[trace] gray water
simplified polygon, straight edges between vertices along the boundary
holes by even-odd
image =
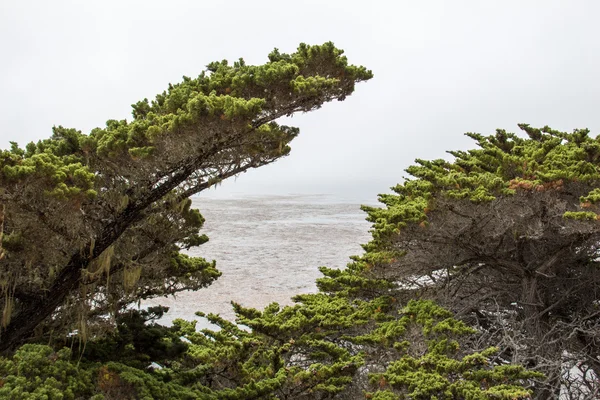
[[[206,220],[203,230],[211,239],[206,244],[190,250],[189,254],[217,261],[217,267],[223,275],[209,287],[195,292],[183,292],[172,298],[162,298],[149,301],[145,305],[163,304],[171,309],[160,322],[167,325],[176,318],[199,321],[198,327],[206,326],[206,322],[194,315],[196,311],[219,314],[223,317],[233,321],[235,317],[229,302],[234,301],[248,307],[262,308],[271,303],[291,304],[290,298],[297,294],[316,292],[315,279],[321,276],[318,266],[342,268],[350,261],[349,256],[363,253],[360,244],[368,242],[370,224],[365,221],[366,214],[360,210],[360,202],[326,195],[287,195],[283,196],[247,196],[232,198],[194,198],[193,205],[198,208]]]

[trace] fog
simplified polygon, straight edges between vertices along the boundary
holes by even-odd
[[[130,118],[130,104],[163,91],[169,83],[179,82],[182,75],[197,76],[211,60],[244,58],[247,63],[263,63],[273,48],[292,53],[300,42],[319,44],[329,40],[345,50],[350,62],[372,68],[376,78],[357,86],[356,92],[344,102],[328,104],[316,112],[296,116],[286,123],[301,127],[301,135],[293,142],[290,156],[264,168],[254,170],[224,184],[214,193],[352,193],[365,199],[402,180],[404,170],[416,158],[447,158],[446,150],[468,148],[473,145],[463,132],[493,133],[496,127],[516,131],[518,122],[564,130],[587,127],[600,134],[600,115],[598,109],[600,58],[600,3],[593,1],[505,1],[501,2],[459,1],[396,2],[319,1],[288,2],[276,1],[168,1],[102,1],[7,1],[0,4],[0,148],[6,148],[11,140],[22,144],[48,137],[54,124],[88,131],[110,119]]]

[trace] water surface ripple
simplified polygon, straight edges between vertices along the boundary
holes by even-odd
[[[223,275],[209,287],[195,292],[185,292],[178,294],[176,298],[160,298],[144,303],[150,305],[160,304],[171,307],[168,313],[160,322],[169,325],[173,318],[196,319],[195,312],[216,313],[230,320],[235,319],[229,302],[234,301],[246,306],[261,308],[272,302],[291,304],[290,297],[297,294],[316,292],[315,279],[321,276],[318,266],[343,267],[349,262],[348,256],[363,253],[360,244],[368,241],[370,224],[365,221],[366,214],[360,210],[360,203],[324,195],[291,195],[287,196],[246,196],[242,198],[228,199],[194,198],[193,204],[206,219],[203,231],[211,238],[206,244],[190,250],[189,254],[217,261],[217,266]]]

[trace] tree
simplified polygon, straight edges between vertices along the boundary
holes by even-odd
[[[474,335],[474,330],[453,318],[450,312],[428,301],[412,301],[400,309],[392,298],[386,296],[370,301],[353,300],[346,296],[320,293],[298,296],[296,305],[281,308],[275,303],[261,311],[235,306],[240,322],[247,325],[244,329],[215,315],[207,317],[221,329],[197,332],[194,323],[175,319],[173,327],[163,327],[150,322],[161,310],[143,311],[132,310],[121,314],[116,329],[102,338],[90,340],[82,354],[68,363],[69,349],[56,350],[44,345],[25,345],[10,359],[0,359],[0,376],[5,384],[0,391],[17,400],[68,389],[68,398],[123,399],[322,399],[507,399],[529,399],[531,393],[521,385],[539,375],[516,365],[492,366],[488,361],[498,350],[491,347],[480,353],[461,349],[459,338]],[[155,371],[144,368],[154,359]],[[37,385],[29,384],[27,378],[37,381]]]
[[[322,269],[326,276],[319,281],[320,293],[296,296],[296,305],[281,308],[275,303],[261,311],[234,304],[240,326],[212,314],[206,317],[220,329],[196,332],[195,323],[178,320],[169,328],[152,322],[166,311],[161,307],[140,311],[124,308],[135,300],[202,287],[218,276],[214,263],[180,254],[180,250],[201,244],[207,239],[198,233],[204,219],[190,207],[189,196],[235,173],[273,161],[289,152],[287,145],[298,131],[267,121],[267,117],[315,108],[325,101],[352,93],[354,82],[371,77],[367,70],[348,66],[340,51],[328,44],[316,47],[301,46],[298,53],[290,56],[273,53],[265,67],[246,67],[241,61],[230,68],[224,63],[208,67],[212,73],[170,88],[151,105],[146,102],[135,104],[133,123],[109,121],[105,130],[94,130],[89,136],[59,127],[51,139],[2,153],[3,214],[2,263],[4,304],[2,346],[7,351],[24,340],[50,339],[51,345],[25,344],[12,357],[0,358],[0,392],[17,399],[52,397],[108,399],[345,399],[352,398],[391,399],[530,399],[529,384],[542,376],[519,365],[495,365],[500,350],[493,347],[470,348],[480,337],[475,330],[429,300],[405,301],[394,279],[372,273],[369,260],[388,256],[372,251],[354,260],[345,271]],[[250,112],[247,105],[257,99],[232,98],[237,81],[249,93],[268,93],[258,109]],[[284,110],[272,104],[287,96],[294,97]],[[30,339],[20,325],[37,326],[36,336]],[[290,69],[293,86],[299,82],[309,86],[290,92]],[[313,80],[305,77],[302,67],[314,72]],[[257,85],[269,76],[268,86]],[[160,133],[152,127],[162,121]],[[61,349],[63,343],[77,352]],[[60,205],[61,215],[51,212]],[[194,114],[200,102],[202,113]]]
[[[557,398],[561,392],[574,398],[595,398],[600,392],[600,270],[598,262],[600,247],[600,137],[590,137],[588,130],[576,130],[571,133],[558,132],[547,127],[537,129],[524,124],[518,126],[529,136],[525,138],[500,130],[490,137],[468,132],[480,148],[467,151],[452,151],[455,160],[416,160],[417,164],[406,169],[412,178],[393,188],[395,194],[379,195],[384,208],[365,207],[370,221],[374,223],[373,240],[364,247],[367,252],[345,271],[324,270],[326,277],[319,282],[323,290],[348,293],[361,297],[371,297],[378,293],[393,294],[399,298],[416,297],[434,299],[454,311],[460,319],[476,326],[481,333],[469,346],[474,350],[493,345],[501,350],[491,361],[499,365],[510,363],[526,365],[544,374],[533,386],[537,399]]]
[[[230,177],[273,162],[289,153],[289,142],[300,133],[297,128],[276,124],[279,117],[315,110],[330,100],[343,100],[354,91],[355,83],[371,79],[372,73],[363,67],[352,66],[332,42],[319,46],[301,45],[293,55],[274,50],[265,65],[249,66],[241,59],[230,66],[226,61],[212,63],[195,79],[186,77],[150,102],[146,99],[133,105],[133,120],[108,120],[105,128],[93,129],[88,136],[74,129],[55,127],[51,138],[19,148],[14,142],[11,149],[0,153],[0,202],[4,221],[0,245],[0,306],[3,310],[0,337],[0,351],[12,350],[31,336],[57,338],[76,332],[82,340],[103,329],[112,329],[119,311],[132,302],[207,285],[219,276],[214,263],[182,254],[180,250],[201,244],[208,239],[199,233],[204,218],[192,208],[189,197]]]
[[[48,346],[36,344],[26,344],[19,349],[11,359],[0,359],[0,375],[2,379],[0,387],[0,397],[14,399],[61,399],[90,398],[94,391],[93,370],[80,368],[71,359],[72,351],[66,347],[57,352]]]

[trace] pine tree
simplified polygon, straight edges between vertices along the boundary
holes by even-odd
[[[547,326],[567,329],[585,318],[586,325],[577,324],[580,346],[547,337],[585,365],[593,364],[595,318],[595,250],[596,154],[600,148],[585,130],[569,134],[526,127],[530,140],[500,131],[493,138],[473,135],[482,149],[455,153],[456,162],[419,160],[409,171],[416,179],[395,187],[397,195],[380,196],[386,208],[365,208],[374,225],[373,239],[345,270],[321,269],[320,293],[295,296],[295,306],[270,305],[262,311],[235,305],[237,324],[213,315],[205,316],[219,329],[196,331],[194,322],[176,320],[170,328],[154,323],[165,309],[127,310],[127,305],[143,299],[204,287],[219,276],[215,263],[181,253],[208,240],[199,232],[204,221],[188,197],[248,169],[268,164],[288,154],[298,128],[277,125],[277,117],[318,109],[323,103],[351,95],[356,83],[373,77],[367,69],[349,65],[341,50],[328,43],[321,46],[301,45],[295,54],[271,53],[265,66],[214,62],[196,79],[187,78],[150,101],[133,104],[133,121],[111,121],[87,134],[57,126],[50,139],[0,152],[0,227],[0,300],[3,310],[0,349],[8,352],[26,341],[52,344],[25,344],[9,357],[0,359],[0,393],[15,399],[45,398],[142,399],[529,399],[532,393],[555,393],[556,371],[542,363],[530,345]],[[549,280],[519,280],[506,272],[518,267],[522,257],[525,267]],[[549,296],[552,306],[549,310],[519,297],[517,280],[523,293]],[[571,321],[562,315],[573,301],[585,302],[572,307]],[[501,296],[484,281],[505,288]],[[573,277],[585,282],[564,289]],[[434,304],[432,297],[450,309]]]
[[[364,246],[366,253],[345,271],[324,270],[327,276],[320,284],[323,290],[351,293],[358,297],[373,296],[372,292],[393,293],[399,298],[419,297],[433,299],[455,312],[458,318],[477,328],[484,335],[468,346],[474,349],[492,345],[500,348],[494,363],[523,364],[546,375],[533,386],[538,399],[557,398],[561,390],[570,392],[572,398],[595,398],[599,392],[600,360],[600,314],[598,310],[600,275],[598,260],[600,233],[598,202],[600,198],[600,137],[592,138],[586,129],[565,133],[545,127],[541,129],[520,125],[527,138],[500,130],[491,136],[469,133],[480,148],[467,151],[452,151],[455,160],[419,160],[406,171],[413,177],[393,188],[395,194],[379,195],[384,208],[364,207],[374,225],[372,241]]]
[[[229,399],[233,400],[266,399],[308,400],[319,399],[529,399],[531,392],[523,386],[542,375],[518,365],[492,365],[499,350],[492,347],[479,352],[461,348],[464,338],[476,336],[475,330],[452,317],[451,313],[429,301],[411,301],[402,308],[393,298],[384,296],[370,301],[352,299],[345,295],[320,293],[296,296],[297,305],[284,307],[272,304],[262,311],[247,309],[234,303],[240,326],[212,314],[206,317],[219,328],[196,331],[195,323],[176,319],[172,327],[163,327],[151,321],[161,315],[161,310],[139,311],[134,310],[122,314],[116,330],[100,339],[93,339],[69,362],[70,349],[57,352],[45,345],[25,345],[10,359],[0,359],[0,375],[5,383],[0,393],[12,393],[15,400],[32,398],[45,387],[70,388],[73,397],[90,396],[95,399]],[[30,376],[18,371],[35,371],[37,386],[25,383]],[[151,362],[159,368],[153,370],[146,368]]]
[[[196,79],[186,77],[150,102],[145,99],[133,105],[133,120],[108,120],[105,128],[96,128],[86,135],[74,129],[55,127],[51,138],[27,145],[23,150],[14,142],[11,149],[0,152],[0,199],[4,218],[1,246],[3,257],[0,261],[0,307],[3,311],[0,332],[0,351],[13,349],[33,335],[38,338],[59,337],[75,331],[83,341],[102,330],[111,330],[119,310],[139,300],[204,287],[219,276],[214,263],[185,255],[179,251],[204,243],[208,239],[199,232],[204,220],[197,210],[192,209],[189,197],[247,169],[269,164],[288,154],[290,141],[298,135],[299,129],[275,123],[279,117],[312,111],[333,100],[343,100],[354,91],[355,83],[369,79],[373,76],[366,68],[349,65],[345,56],[331,42],[320,46],[301,45],[294,54],[284,54],[274,50],[265,65],[249,66],[241,59],[231,65],[226,61],[211,63]]]

